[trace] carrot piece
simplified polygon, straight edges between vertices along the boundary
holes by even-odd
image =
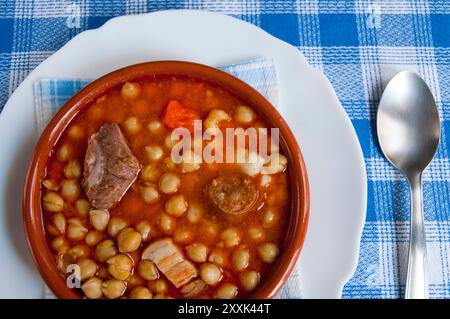
[[[168,104],[164,113],[163,122],[168,128],[173,129],[179,127],[183,127],[188,129],[192,132],[194,128],[194,123],[193,121],[200,118],[199,114],[194,110],[188,107],[182,105],[179,101],[175,100],[171,100]]]

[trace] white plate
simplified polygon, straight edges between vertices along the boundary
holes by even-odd
[[[99,29],[83,32],[38,66],[22,83],[10,98],[0,116],[0,177],[0,270],[0,298],[40,298],[43,293],[43,285],[30,256],[23,231],[21,202],[23,181],[30,156],[38,137],[35,118],[32,84],[39,78],[96,78],[115,69],[135,63],[154,60],[183,60],[197,62],[213,66],[224,65],[261,56],[274,59],[278,75],[281,112],[298,139],[308,170],[311,192],[311,205],[310,220],[306,239],[299,261],[300,278],[296,277],[305,298],[339,298],[344,284],[353,274],[358,260],[359,242],[365,220],[366,204],[366,173],[361,149],[351,123],[339,102],[328,80],[318,71],[309,66],[301,53],[295,48],[271,36],[255,26],[228,16],[206,12],[184,11],[166,11],[137,16],[126,16],[112,19]]]

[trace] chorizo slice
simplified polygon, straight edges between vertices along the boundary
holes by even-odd
[[[254,209],[258,200],[259,192],[252,178],[240,174],[238,175],[219,176],[213,179],[205,188],[204,192],[210,203],[223,213],[230,216],[240,216]]]

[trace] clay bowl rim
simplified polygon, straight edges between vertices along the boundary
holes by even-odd
[[[291,193],[291,211],[284,241],[280,251],[279,257],[266,278],[254,293],[249,296],[253,299],[273,298],[288,278],[298,258],[305,238],[309,215],[310,194],[306,167],[302,154],[294,136],[287,124],[275,108],[261,94],[244,82],[229,74],[209,66],[190,62],[178,61],[155,61],[131,65],[109,73],[92,82],[71,98],[58,112],[49,123],[39,139],[30,162],[24,186],[23,209],[23,217],[26,235],[33,258],[41,275],[51,290],[60,298],[81,298],[79,294],[67,287],[64,279],[58,271],[52,254],[45,238],[41,204],[41,183],[44,176],[46,163],[51,150],[72,119],[86,106],[110,89],[124,82],[150,76],[167,75],[175,75],[199,78],[219,85],[233,92],[244,102],[251,106],[264,121],[272,127],[278,127],[280,131],[280,143],[283,151],[289,162]]]

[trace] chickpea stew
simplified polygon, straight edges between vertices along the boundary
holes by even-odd
[[[178,164],[171,155],[178,141],[170,134],[180,126],[190,132],[195,130],[195,121],[200,121],[203,130],[210,129],[224,131],[229,128],[269,128],[249,106],[244,105],[238,97],[227,89],[199,78],[168,76],[146,77],[113,88],[94,101],[73,119],[58,140],[47,161],[45,177],[42,183],[42,206],[46,239],[54,255],[56,265],[63,277],[71,276],[72,265],[76,265],[81,286],[76,292],[87,298],[136,298],[140,299],[177,298],[247,298],[261,284],[276,261],[286,232],[290,197],[287,159],[280,153],[277,162],[252,164],[204,162],[183,160],[188,152],[195,159],[194,151],[184,151]]]

